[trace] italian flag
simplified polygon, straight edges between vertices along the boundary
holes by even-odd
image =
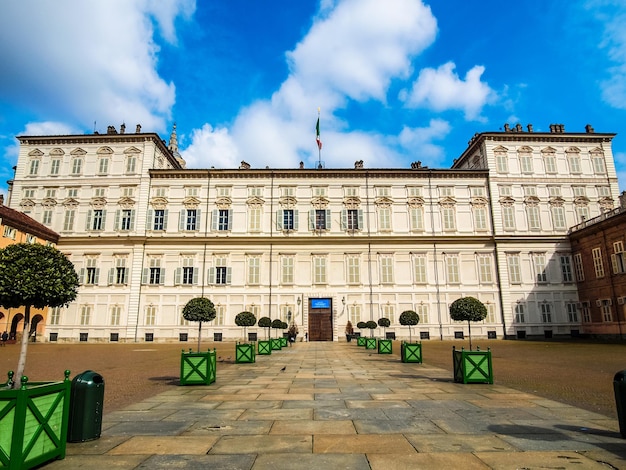
[[[319,150],[323,149],[322,148],[322,142],[320,136],[320,120],[318,116],[316,127],[316,140],[318,147]]]

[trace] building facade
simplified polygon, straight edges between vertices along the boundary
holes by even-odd
[[[188,169],[178,154],[175,131],[167,147],[157,134],[110,129],[106,135],[19,137],[20,151],[15,176],[10,188],[10,204],[61,234],[59,248],[69,255],[81,277],[78,299],[48,322],[48,338],[61,341],[181,341],[194,339],[198,329],[182,320],[182,307],[193,297],[206,296],[216,304],[217,316],[208,329],[230,339],[241,338],[241,328],[234,326],[234,316],[243,310],[297,324],[301,334],[307,333],[311,340],[337,340],[343,336],[345,323],[389,318],[397,337],[408,336],[408,329],[397,322],[402,310],[414,310],[420,315],[419,334],[422,338],[449,338],[461,335],[468,325],[449,320],[448,306],[460,296],[475,296],[488,306],[488,317],[471,329],[477,337],[513,337],[565,335],[580,333],[581,319],[568,228],[613,208],[619,196],[611,145],[614,134],[595,133],[589,125],[584,133],[566,133],[562,125],[552,125],[548,134],[506,127],[504,132],[476,134],[451,169],[430,169],[415,161],[409,169],[368,169],[358,160],[351,169],[300,168],[254,169],[244,162],[236,169]]]

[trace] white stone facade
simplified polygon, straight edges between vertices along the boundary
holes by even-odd
[[[613,134],[567,133],[557,126],[549,133],[508,131],[476,135],[451,169],[428,169],[415,162],[410,169],[369,169],[357,162],[354,169],[255,169],[242,162],[240,169],[183,169],[174,144],[171,153],[155,133],[68,136],[20,137],[20,154],[7,205],[23,211],[62,235],[58,247],[69,255],[83,281],[77,299],[68,307],[49,313],[46,337],[62,341],[177,341],[185,334],[190,342],[197,337],[197,325],[182,322],[181,309],[191,297],[206,296],[215,303],[219,316],[203,329],[206,338],[222,332],[224,339],[241,339],[242,329],[234,324],[234,315],[246,309],[258,315],[295,321],[302,335],[309,330],[311,299],[330,298],[334,341],[343,338],[345,323],[390,318],[396,337],[408,337],[408,329],[397,322],[402,310],[416,310],[422,319],[412,334],[433,339],[454,337],[456,332],[467,331],[467,325],[450,321],[447,306],[461,296],[474,295],[489,307],[487,320],[472,326],[472,337],[568,335],[581,329],[574,266],[567,237],[568,228],[617,204],[618,186],[611,148]]]

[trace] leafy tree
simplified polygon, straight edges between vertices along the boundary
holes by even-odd
[[[463,297],[456,300],[451,304],[449,309],[451,318],[456,321],[467,321],[469,330],[469,341],[470,351],[472,350],[471,333],[471,322],[482,321],[487,315],[487,308],[482,302],[475,298],[470,296]]]
[[[370,337],[374,337],[373,336],[374,329],[376,329],[378,325],[377,324],[375,321],[370,320],[365,323],[365,327],[369,329],[370,329]]]
[[[390,326],[391,323],[389,319],[387,318],[380,318],[378,321],[378,325],[382,327],[383,329],[383,335],[386,336],[386,328]]]
[[[204,297],[190,299],[184,307],[182,312],[184,320],[199,322],[198,347],[198,352],[200,352],[201,332],[202,322],[212,321],[216,316],[216,312],[214,304],[208,299]]]
[[[416,312],[411,310],[409,310],[402,312],[399,318],[400,325],[409,326],[409,344],[411,341],[411,326],[416,326],[419,322],[419,316]]]
[[[247,327],[256,325],[256,318],[254,314],[248,311],[243,311],[236,315],[235,320],[236,325],[240,326],[244,328],[244,341],[247,337]]]
[[[365,328],[367,328],[366,323],[366,322],[361,321],[357,323],[357,328],[361,330]]]
[[[266,329],[266,341],[268,338],[268,334],[271,327],[272,321],[269,317],[263,317],[259,319],[258,323],[259,327],[261,327]]]
[[[279,329],[283,329],[283,322],[279,319],[274,319],[271,324],[271,328],[274,329],[278,330]]]
[[[24,307],[23,331],[21,342],[21,347],[13,388],[20,388],[22,376],[25,368],[29,331],[31,307],[42,309],[48,307],[66,306],[76,298],[79,284],[78,276],[73,265],[65,255],[54,247],[37,244],[20,243],[10,245],[0,251],[0,305],[6,308],[17,308]]]

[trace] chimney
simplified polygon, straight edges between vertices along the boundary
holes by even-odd
[[[589,124],[588,123],[585,127],[586,133],[594,133],[595,131],[593,127]]]
[[[142,125],[138,124],[136,126],[136,132],[135,130],[136,134],[137,134],[141,133],[141,126]]]
[[[125,134],[125,129],[126,127],[124,122],[120,127],[120,134]]]

